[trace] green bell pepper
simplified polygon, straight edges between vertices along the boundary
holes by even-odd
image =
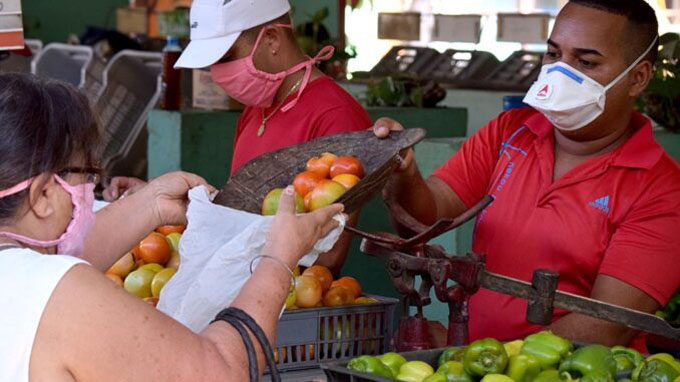
[[[621,346],[613,346],[611,350],[617,365],[617,372],[621,372],[630,371],[634,370],[643,360],[642,355],[637,351],[633,349],[628,348]]]
[[[481,380],[480,382],[515,382],[514,380],[506,375],[502,374],[486,374]]]
[[[547,369],[549,370],[545,370],[538,374],[538,376],[531,382],[565,382],[560,379],[560,378],[558,370],[554,369]]]
[[[599,370],[590,373],[580,378],[579,382],[615,382],[614,377],[607,371],[603,370]]]
[[[444,376],[447,382],[474,382],[474,379],[465,371],[463,363],[455,361],[448,361],[443,364],[437,369],[436,374],[440,374]]]
[[[521,340],[513,340],[515,341],[508,342],[504,344],[504,347],[508,356],[509,357],[520,354],[521,349],[525,341]]]
[[[467,348],[461,347],[451,347],[443,351],[438,360],[438,366],[440,366],[446,362],[451,361],[462,361],[462,358]]]
[[[573,347],[572,343],[568,340],[555,335],[548,331],[543,331],[526,336],[520,353],[533,356],[540,362],[543,370],[549,369],[557,366],[561,360],[565,357],[572,351]]]
[[[535,357],[522,354],[509,356],[509,362],[506,374],[516,382],[532,382],[541,371],[541,364]]]
[[[420,361],[409,361],[402,365],[396,379],[400,381],[411,382],[422,382],[426,378],[434,374],[433,368],[428,364],[424,362]]]
[[[589,345],[576,350],[563,361],[559,367],[560,374],[563,378],[576,379],[582,378],[592,373],[599,372],[605,372],[609,374],[611,381],[615,378],[617,370],[617,365],[611,350],[607,347],[600,345]]]
[[[400,353],[389,352],[384,354],[376,357],[389,369],[395,377],[399,372],[401,366],[407,362],[407,361]]]
[[[463,358],[463,363],[467,373],[474,377],[482,377],[487,374],[500,374],[504,372],[508,362],[508,356],[502,343],[492,337],[475,341],[468,346]]]
[[[446,378],[445,376],[441,374],[435,373],[428,377],[423,380],[422,382],[447,382]]]
[[[671,354],[665,353],[658,353],[650,356],[646,358],[646,361],[650,361],[656,359],[662,360],[663,361],[667,363],[680,373],[680,364]]]
[[[376,357],[368,355],[364,355],[353,359],[348,363],[347,367],[352,370],[355,370],[361,372],[368,373],[390,378],[394,377],[390,369],[386,366]]]
[[[680,292],[676,291],[676,292],[668,301],[665,306],[663,310],[664,315],[666,320],[673,321],[677,319],[680,314]]]
[[[633,371],[632,378],[632,382],[672,382],[680,376],[680,373],[666,361],[656,358],[658,359],[645,360]]]

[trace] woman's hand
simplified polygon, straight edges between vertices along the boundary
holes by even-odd
[[[103,199],[108,202],[113,202],[118,199],[138,191],[148,184],[146,182],[138,178],[130,177],[114,177],[107,188],[103,192]]]
[[[159,177],[151,181],[142,191],[149,192],[154,210],[155,215],[158,220],[158,225],[175,224],[186,224],[186,214],[188,199],[187,195],[189,190],[197,186],[202,185],[206,186],[211,193],[217,190],[213,186],[209,185],[205,179],[197,175],[184,172],[173,172]]]
[[[332,218],[343,211],[344,207],[340,204],[336,204],[302,215],[296,215],[295,210],[294,188],[290,186],[285,189],[281,197],[278,211],[270,228],[266,244],[263,250],[263,254],[278,257],[289,265],[291,269],[297,266],[298,261],[313,248],[316,242],[338,226],[338,222]]]

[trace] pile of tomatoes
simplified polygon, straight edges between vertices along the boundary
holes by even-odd
[[[357,280],[348,276],[343,277],[337,280],[333,280],[332,274],[328,268],[320,265],[315,265],[308,268],[300,275],[298,275],[299,271],[296,267],[296,274],[295,283],[291,288],[290,292],[286,301],[286,310],[294,310],[302,308],[327,307],[360,304],[375,303],[379,301],[369,297],[362,296],[361,286]]]
[[[116,262],[106,273],[107,277],[130,293],[141,298],[155,306],[157,303],[162,289],[178,270],[180,263],[179,242],[186,226],[179,225],[177,226],[163,226],[159,227],[145,238],[135,247]]]
[[[327,152],[320,156],[309,159],[306,165],[306,170],[295,177],[293,183],[296,193],[296,208],[298,213],[310,212],[329,205],[336,201],[346,192],[357,184],[365,175],[364,167],[357,158],[350,156],[339,156]],[[265,198],[262,205],[262,215],[272,215],[276,213],[283,188],[278,188],[270,191]]]

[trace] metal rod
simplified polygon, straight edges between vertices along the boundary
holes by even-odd
[[[650,314],[611,304],[590,298],[557,290],[554,297],[554,307],[561,308],[577,314],[581,314],[619,324],[633,329],[640,330],[660,335],[667,338],[680,340],[680,330],[672,327],[667,322],[660,318]],[[531,301],[535,295],[531,284],[527,282],[488,272],[484,272],[481,278],[481,286],[487,289],[525,299]]]

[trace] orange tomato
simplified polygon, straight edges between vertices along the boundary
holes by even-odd
[[[293,182],[293,185],[297,193],[303,198],[315,188],[319,182],[323,179],[318,173],[310,171],[304,171],[296,176]]]
[[[142,241],[139,246],[139,249],[141,260],[147,263],[155,263],[165,265],[170,258],[172,249],[168,241],[165,236],[157,232],[153,232]]]
[[[358,281],[354,278],[349,276],[345,276],[335,281],[331,285],[331,289],[337,286],[341,286],[349,289],[352,293],[355,299],[361,295],[361,287]]]
[[[343,185],[347,190],[351,189],[355,185],[360,182],[360,178],[357,176],[353,174],[341,174],[336,176],[332,179],[332,180]]]
[[[328,291],[323,298],[323,302],[324,306],[335,306],[348,305],[353,304],[355,299],[352,291],[347,288],[343,286],[335,286]]]
[[[351,174],[355,175],[360,178],[363,178],[365,171],[362,164],[356,157],[346,156],[337,158],[333,163],[330,169],[330,177],[333,178],[341,174]]]
[[[164,225],[164,226],[157,227],[155,231],[166,236],[172,233],[177,233],[182,234],[186,229],[186,225]]]
[[[301,275],[311,276],[315,277],[320,283],[322,287],[322,292],[325,293],[329,290],[333,281],[333,275],[327,267],[320,265],[315,265],[306,269]]]
[[[306,171],[313,172],[317,174],[322,178],[328,178],[329,176],[331,165],[319,157],[313,157],[308,160],[306,167]]]
[[[311,276],[302,275],[296,278],[295,292],[296,294],[296,306],[303,308],[310,308],[316,306],[322,299],[322,288],[320,283],[316,278]]]
[[[338,157],[338,156],[329,152],[326,152],[321,155],[320,160],[326,163],[327,163],[330,167]]]

